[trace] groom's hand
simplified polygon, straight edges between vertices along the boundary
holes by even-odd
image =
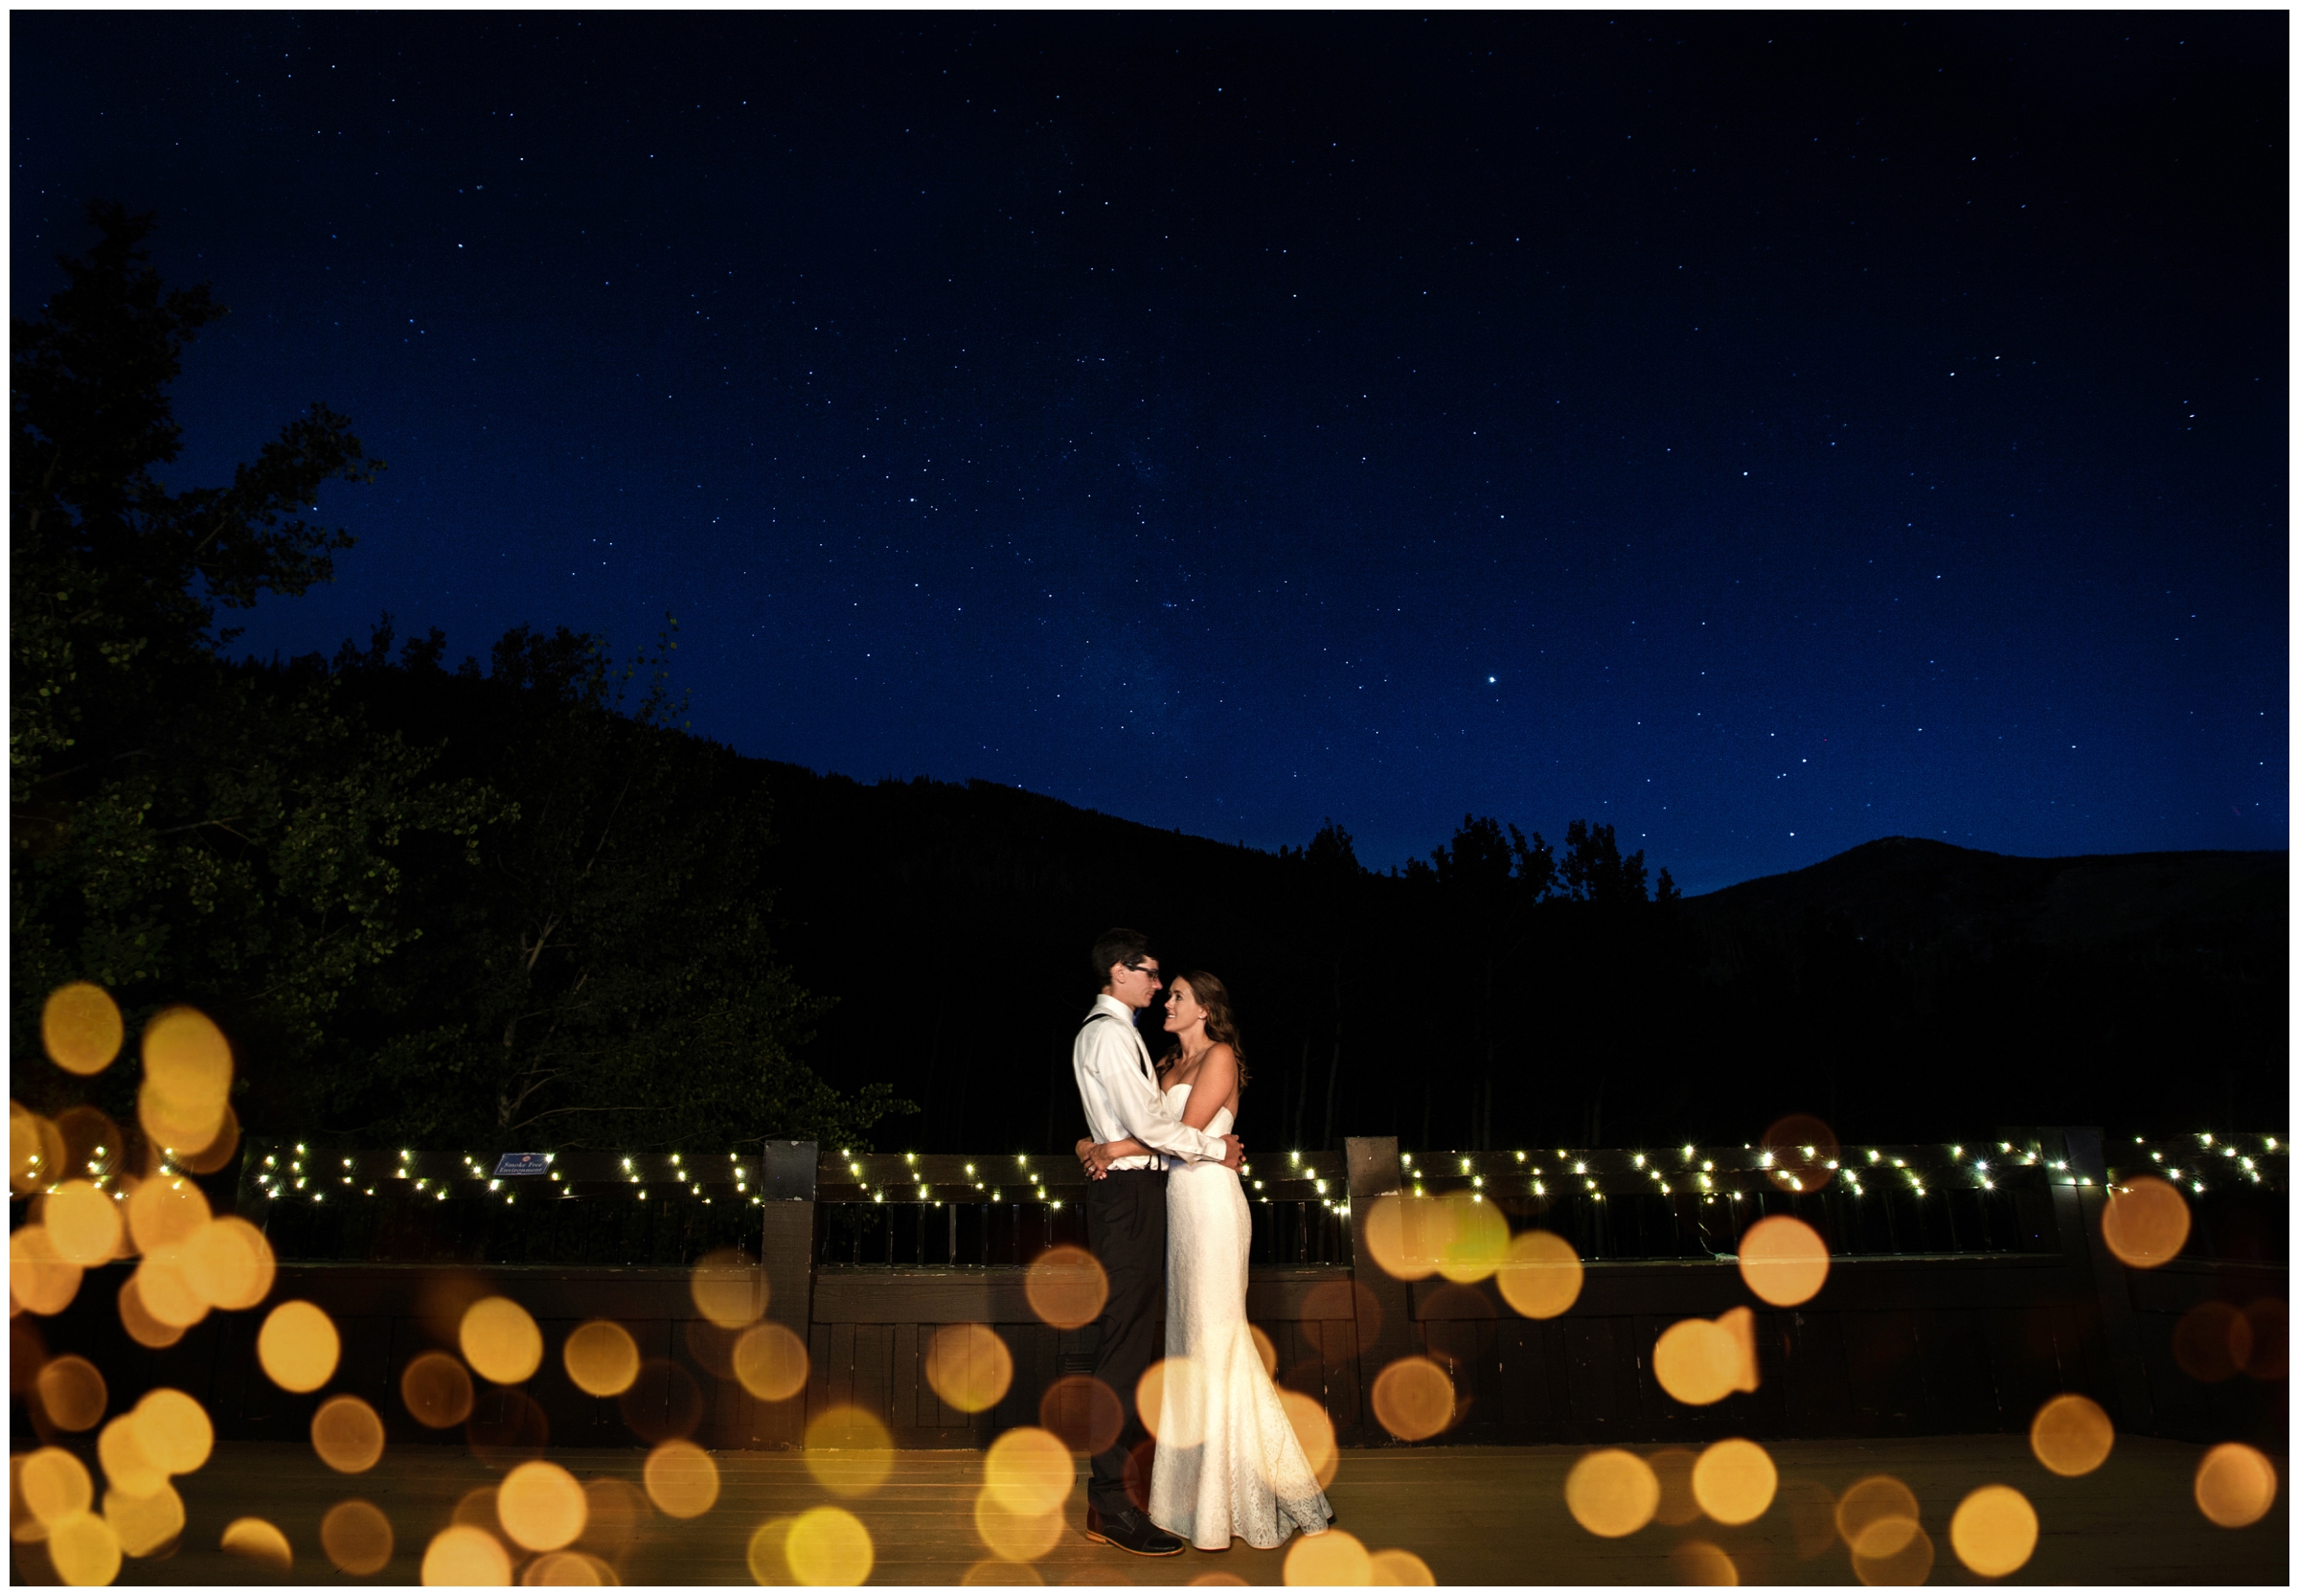
[[[1235,1171],[1241,1168],[1243,1154],[1241,1139],[1233,1133],[1221,1137],[1225,1150],[1221,1162],[1222,1167]]]

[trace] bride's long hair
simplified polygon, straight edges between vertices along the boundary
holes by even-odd
[[[1188,983],[1195,998],[1207,1011],[1205,1029],[1210,1041],[1227,1044],[1236,1058],[1239,1071],[1238,1085],[1241,1091],[1248,1082],[1244,1052],[1226,987],[1218,978],[1201,970],[1189,970],[1175,978]],[[1177,1064],[1183,1056],[1177,1040],[1157,1064],[1161,1077]]]

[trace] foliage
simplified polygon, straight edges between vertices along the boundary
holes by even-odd
[[[776,959],[769,936],[768,801],[762,784],[732,752],[664,726],[670,634],[618,676],[599,640],[560,628],[549,636],[516,627],[493,647],[490,674],[441,670],[435,639],[410,641],[394,667],[388,615],[363,653],[346,644],[335,672],[381,724],[421,724],[444,734],[446,766],[512,801],[516,816],[487,837],[477,877],[428,877],[420,911],[434,934],[378,981],[359,1054],[372,1057],[372,1086],[349,1081],[329,1126],[339,1133],[420,1143],[473,1127],[503,1146],[639,1146],[792,1135],[854,1146],[891,1102],[887,1087],[866,1085],[851,1096],[831,1091],[795,1056],[826,1004],[807,993]],[[623,687],[643,669],[649,686],[631,713],[622,713]]]
[[[35,323],[14,323],[11,511],[12,1047],[19,1061],[37,1059],[40,1003],[61,980],[89,977],[113,990],[134,1025],[164,1002],[197,1003],[226,1026],[239,1056],[240,1117],[252,1132],[343,1128],[552,1147],[587,1136],[824,1134],[853,1145],[891,1101],[885,1087],[833,1092],[794,1053],[822,1006],[779,964],[767,935],[767,800],[731,756],[670,727],[670,640],[617,673],[598,639],[517,628],[494,647],[492,676],[441,669],[442,636],[412,640],[391,665],[388,621],[368,649],[275,669],[224,660],[214,613],[326,581],[352,536],[311,520],[324,483],[370,480],[378,468],[341,417],[315,403],[221,487],[171,490],[157,478],[181,440],[168,394],[188,342],[223,312],[204,286],[168,290],[141,246],[151,220],[99,204],[89,213],[101,236]],[[131,1123],[130,1070],[97,1080],[101,1104]],[[26,1064],[16,1091],[38,1102],[64,1091],[57,1071]],[[640,670],[649,673],[635,708],[621,701]]]

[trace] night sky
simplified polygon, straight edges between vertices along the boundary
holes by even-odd
[[[2287,15],[807,16],[21,13],[11,14],[12,312],[34,315],[97,196],[157,212],[156,263],[234,308],[193,349],[175,398],[188,441],[171,486],[216,481],[312,399],[347,412],[388,473],[321,503],[360,537],[330,587],[235,616],[255,654],[331,651],[389,608],[403,634],[443,627],[451,663],[517,624],[596,629],[628,655],[676,614],[694,729],[744,752],[854,775],[993,780],[1163,827],[1275,849],[1337,819],[1376,867],[1428,851],[1472,809],[1559,837],[1573,816],[1604,820],[1696,893],[1900,832],[2020,854],[2288,846]]]

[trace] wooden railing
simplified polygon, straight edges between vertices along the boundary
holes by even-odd
[[[1257,1159],[1248,1180],[1259,1234],[1295,1227],[1301,1253],[1252,1267],[1247,1313],[1268,1337],[1282,1383],[1316,1397],[1347,1442],[1384,1442],[1366,1394],[1398,1357],[1425,1355],[1447,1369],[1459,1398],[1448,1440],[1527,1442],[2022,1429],[2044,1397],[2073,1389],[2100,1400],[2124,1430],[2223,1440],[2276,1424],[2282,1393],[2249,1377],[2204,1385],[2179,1369],[2173,1331],[2198,1302],[2288,1299],[2282,1160],[2208,1149],[2117,1148],[2112,1166],[2096,1131],[2051,1129],[1981,1148],[1854,1149],[1819,1192],[1787,1189],[1755,1151],[1404,1153],[1388,1138],[1352,1139],[1342,1151]],[[1093,1364],[1094,1330],[1056,1330],[1029,1309],[1025,1265],[1050,1243],[1082,1241],[1082,1174],[1068,1157],[852,1154],[788,1142],[660,1155],[559,1153],[539,1176],[496,1175],[493,1155],[249,1145],[240,1211],[266,1229],[281,1259],[273,1301],[303,1296],[328,1309],[343,1335],[344,1362],[329,1391],[292,1397],[261,1376],[252,1352],[262,1311],[213,1316],[157,1353],[128,1344],[114,1307],[121,1265],[92,1272],[71,1310],[38,1325],[51,1349],[93,1356],[124,1399],[160,1383],[202,1393],[222,1433],[301,1439],[317,1401],[338,1389],[368,1397],[398,1441],[441,1439],[407,1417],[398,1374],[421,1352],[452,1343],[457,1306],[491,1289],[519,1300],[540,1323],[551,1356],[521,1394],[485,1394],[472,1425],[512,1431],[538,1416],[556,1445],[626,1445],[681,1427],[714,1447],[795,1446],[809,1416],[847,1403],[874,1412],[901,1446],[982,1445],[1007,1426],[1035,1422],[1048,1386]],[[1560,1318],[1521,1318],[1488,1282],[1400,1281],[1354,1253],[1354,1214],[1372,1198],[1467,1191],[1512,1220],[1567,1236],[1586,1262],[1580,1298]],[[727,1376],[725,1346],[697,1316],[689,1283],[694,1260],[735,1246],[758,1263],[771,1318],[807,1343],[809,1381],[796,1397],[763,1402]],[[1650,1351],[1671,1323],[1741,1306],[1756,1311],[1759,1388],[1697,1409],[1671,1401],[1653,1381]],[[2182,1168],[2198,1221],[2188,1255],[2150,1271],[2128,1270],[2104,1249],[2099,1220],[2110,1170]],[[1819,1295],[1790,1311],[1753,1302],[1730,1255],[1755,1216],[1797,1212],[1824,1235],[1834,1258]],[[924,1350],[945,1324],[990,1324],[1013,1352],[1016,1374],[1003,1402],[980,1415],[949,1409],[922,1376]],[[597,1316],[630,1329],[652,1371],[634,1397],[603,1402],[574,1389],[557,1357],[568,1332]]]

